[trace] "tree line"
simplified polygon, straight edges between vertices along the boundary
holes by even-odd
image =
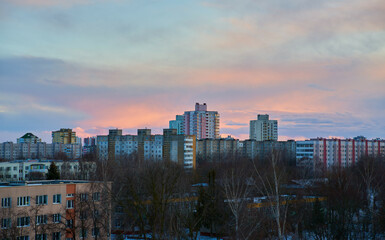
[[[383,201],[385,194],[384,174],[385,166],[385,158],[364,157],[354,166],[343,168],[333,168],[328,171],[298,168],[287,162],[279,152],[273,152],[270,156],[263,159],[228,158],[224,161],[202,162],[195,171],[189,171],[174,163],[150,160],[141,162],[134,156],[98,163],[98,180],[113,181],[113,212],[112,227],[118,235],[123,232],[135,234],[143,239],[197,239],[203,232],[216,237],[226,237],[230,239],[287,239],[289,236],[296,239],[377,239],[385,236],[385,208]]]
[[[110,161],[97,161],[97,173],[93,179],[102,183],[112,182],[112,189],[106,188],[102,196],[111,196],[102,203],[92,201],[91,193],[96,191],[91,189],[75,197],[76,210],[65,214],[72,217],[61,219],[59,225],[36,225],[36,235],[49,230],[50,226],[72,233],[75,239],[89,239],[97,230],[99,239],[108,239],[107,233],[112,230],[121,240],[126,233],[141,239],[197,239],[204,233],[214,237],[232,239],[379,239],[385,238],[385,183],[384,178],[385,158],[363,157],[356,165],[344,168],[332,168],[327,171],[321,168],[314,169],[298,168],[287,162],[279,152],[273,152],[270,156],[260,159],[228,158],[222,161],[202,161],[195,170],[187,170],[176,163],[150,160],[141,161],[134,155]],[[39,207],[29,213],[31,221],[38,221]],[[7,234],[15,233],[23,228],[12,227],[7,230]],[[53,169],[49,175],[58,178]],[[71,222],[71,218],[80,220]]]

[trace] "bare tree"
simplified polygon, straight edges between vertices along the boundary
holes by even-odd
[[[247,224],[252,219],[248,219],[247,206],[248,202],[250,202],[250,195],[251,187],[249,182],[250,178],[249,172],[244,168],[231,168],[226,171],[225,175],[222,179],[222,184],[225,195],[226,201],[234,218],[235,224],[235,239],[247,239],[251,236],[253,231],[249,228],[243,229],[242,224]],[[255,229],[259,226],[256,223],[254,227]],[[246,232],[245,230],[249,230]]]
[[[286,177],[285,168],[280,159],[280,155],[279,151],[273,151],[270,158],[268,159],[266,163],[262,165],[254,162],[255,178],[255,186],[257,190],[262,196],[267,197],[269,204],[269,208],[273,216],[275,222],[277,233],[279,239],[284,239],[285,235],[288,204],[283,204],[283,201],[288,200],[288,196],[284,196],[282,189],[282,185],[287,181]]]

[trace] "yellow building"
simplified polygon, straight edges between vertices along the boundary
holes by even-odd
[[[63,128],[58,131],[53,131],[52,134],[52,143],[72,144],[75,144],[76,142],[76,132],[72,131],[72,129],[65,129]]]

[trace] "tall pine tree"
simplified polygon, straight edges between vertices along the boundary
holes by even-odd
[[[54,162],[51,162],[51,164],[48,170],[47,176],[47,180],[55,180],[60,179],[60,175],[58,171],[57,167]]]

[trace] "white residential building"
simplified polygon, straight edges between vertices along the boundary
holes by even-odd
[[[0,162],[0,181],[8,182],[17,181],[24,181],[32,179],[34,174],[41,173],[43,176],[47,173],[52,161],[57,167],[60,174],[65,178],[72,178],[72,177],[84,179],[89,179],[96,171],[96,166],[95,162],[64,161],[58,160],[16,160],[8,162]]]
[[[27,159],[34,158],[43,159],[52,158],[56,157],[59,153],[63,153],[69,159],[79,159],[82,154],[82,144],[68,144],[56,143],[48,144],[44,142],[30,143],[32,142],[23,142],[17,143],[9,142],[5,142],[0,144],[0,158],[6,160]]]
[[[276,120],[269,120],[269,115],[265,114],[266,115],[260,115],[259,113],[257,120],[251,120],[250,123],[250,127],[249,138],[253,140],[262,141],[270,141],[268,140],[277,141],[278,139],[278,121]]]
[[[164,129],[164,135],[151,135],[151,129],[138,129],[138,135],[126,135],[102,136],[97,136],[97,155],[99,160],[111,160],[125,158],[129,157],[132,154],[137,154],[139,160],[153,160],[157,161],[166,160],[170,160],[178,163],[182,165],[186,168],[195,168],[195,141],[191,141],[195,136],[178,134],[176,129]],[[191,157],[191,148],[193,148],[194,152]],[[167,136],[165,142],[165,133]]]
[[[324,169],[328,169],[333,166],[338,167],[346,167],[351,166],[358,162],[363,156],[380,157],[385,156],[385,140],[379,139],[368,140],[362,137],[358,137],[353,139],[332,139],[320,138],[303,141],[298,141],[296,145],[296,162],[297,166],[318,167],[323,167]]]

